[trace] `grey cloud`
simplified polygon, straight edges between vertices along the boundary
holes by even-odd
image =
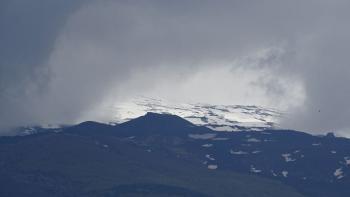
[[[26,124],[33,120],[31,118],[35,112],[28,101],[31,100],[30,94],[41,94],[47,89],[46,85],[50,77],[50,73],[48,68],[45,64],[52,50],[56,38],[70,13],[74,11],[79,5],[79,1],[72,1],[66,0],[60,1],[48,0],[34,0],[30,1],[12,0],[4,0],[0,2],[0,62],[0,118],[1,116],[0,124],[2,127],[20,124]]]
[[[349,117],[350,109],[348,102],[350,95],[349,79],[350,73],[349,60],[346,53],[350,49],[349,38],[346,34],[350,33],[350,29],[343,23],[339,22],[336,26],[331,23],[328,31],[318,34],[317,37],[308,42],[301,44],[300,49],[302,50],[297,53],[294,71],[300,75],[304,82],[307,95],[307,99],[304,105],[300,108],[296,109],[292,113],[291,119],[286,119],[285,124],[290,127],[294,126],[301,129],[314,131],[331,131],[335,132],[340,130],[343,131],[349,129]]]
[[[6,12],[0,16],[1,26],[17,25],[0,34],[0,39],[6,43],[0,50],[2,57],[0,61],[1,75],[1,108],[5,109],[0,115],[5,122],[23,120],[19,123],[59,121],[64,122],[73,121],[92,111],[105,100],[119,98],[126,94],[136,93],[142,89],[152,88],[162,81],[171,79],[178,83],[178,75],[187,78],[204,67],[230,64],[236,60],[262,49],[275,48],[280,49],[259,60],[254,66],[239,65],[248,70],[268,70],[266,78],[261,78],[256,81],[271,99],[287,99],[288,86],[281,83],[279,79],[297,80],[304,85],[306,96],[305,105],[291,110],[291,116],[282,123],[286,126],[315,131],[342,130],[349,127],[347,102],[350,98],[349,88],[349,69],[346,52],[349,48],[349,28],[347,24],[349,3],[345,1],[238,1],[155,1],[116,1],[111,0],[77,3],[73,1],[56,1],[50,4],[37,0],[30,3],[17,2],[4,5]],[[139,77],[132,89],[122,88],[135,76]],[[17,23],[16,15],[24,18],[24,24]],[[41,14],[42,5],[50,11]]]

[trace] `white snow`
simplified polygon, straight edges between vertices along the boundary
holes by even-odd
[[[292,162],[296,161],[296,159],[292,159],[291,156],[291,154],[287,153],[283,154],[282,155],[282,156],[285,160],[285,162]]]
[[[216,159],[214,158],[209,154],[206,154],[205,157],[210,160],[214,161]]]
[[[313,143],[312,146],[320,146],[322,144],[320,143]]]
[[[250,171],[254,173],[260,173],[263,171],[261,170],[256,169],[252,164],[250,167]]]
[[[253,151],[252,154],[258,154],[262,152],[258,150],[257,150],[255,151]]]
[[[203,144],[202,147],[208,148],[213,146],[213,144]]]
[[[219,138],[212,138],[212,140],[216,141],[220,141],[229,140],[229,138],[217,137]]]
[[[283,171],[281,172],[283,176],[283,177],[287,178],[289,173],[288,171]]]
[[[240,151],[236,151],[230,150],[231,155],[232,154],[239,155],[244,155],[248,154],[248,152]]]
[[[30,128],[26,128],[22,134],[19,135],[29,135],[35,133],[36,129],[32,127],[28,127]]]
[[[209,128],[216,131],[239,131],[239,129],[233,128],[229,126],[219,126],[215,127],[211,126],[206,126]]]
[[[255,142],[253,143],[261,142],[261,140],[254,138],[250,138],[245,141],[250,142]]]
[[[106,144],[103,145],[104,148],[108,148],[109,146]]]
[[[266,128],[256,127],[252,127],[246,130],[253,131],[264,131],[265,129]]]
[[[193,139],[197,139],[204,140],[211,139],[216,137],[216,134],[211,133],[208,133],[204,134],[190,134],[187,136]]]
[[[218,165],[208,165],[207,168],[211,170],[214,170],[218,168]]]
[[[282,114],[276,110],[255,106],[233,105],[211,105],[200,103],[176,103],[167,101],[160,99],[155,99],[141,96],[125,102],[120,102],[115,104],[112,109],[108,109],[114,115],[107,120],[99,120],[103,122],[114,122],[121,123],[143,115],[149,112],[175,114],[191,122],[196,125],[205,126],[217,131],[227,131],[231,132],[240,130],[263,130],[267,128],[273,128],[280,118]],[[242,126],[242,129],[238,128]]]
[[[350,157],[344,157],[345,163],[346,165],[350,165]]]
[[[279,176],[272,170],[271,169],[271,174],[275,177]]]
[[[331,151],[332,154],[336,154],[337,152],[333,150],[334,151]]]
[[[337,168],[339,169],[336,169],[334,173],[333,173],[336,178],[338,179],[342,179],[344,177],[343,173],[343,169],[341,168]]]
[[[56,129],[61,128],[61,126],[57,124],[41,124],[40,127],[46,129]]]

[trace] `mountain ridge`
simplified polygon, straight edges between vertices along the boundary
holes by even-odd
[[[176,115],[149,113],[134,120],[116,125],[111,125],[89,121],[69,127],[61,128],[61,132],[42,132],[26,136],[0,137],[0,165],[3,169],[4,178],[10,176],[6,172],[12,172],[19,176],[13,167],[23,163],[26,167],[18,167],[19,169],[33,167],[40,171],[39,166],[56,166],[56,161],[63,164],[64,169],[69,169],[67,165],[73,161],[77,162],[76,165],[84,165],[87,171],[90,167],[85,165],[93,160],[97,160],[96,166],[102,165],[106,162],[116,162],[115,166],[122,165],[128,171],[127,164],[119,164],[113,159],[118,158],[125,161],[129,161],[138,167],[140,175],[144,173],[142,169],[152,168],[155,174],[161,173],[154,169],[154,165],[161,169],[170,166],[187,166],[191,169],[196,168],[202,169],[201,173],[225,173],[230,172],[262,178],[283,183],[295,189],[304,195],[314,197],[345,196],[350,195],[350,191],[346,188],[350,181],[350,140],[330,135],[324,136],[316,136],[302,132],[290,130],[275,130],[224,132],[214,131],[206,127],[196,125]],[[182,171],[187,169],[181,169],[177,167],[168,172],[176,177],[172,172],[178,170]],[[146,161],[152,162],[143,167],[138,166]],[[55,163],[38,163],[53,160]],[[113,193],[112,185],[110,185],[112,190],[107,190]],[[120,184],[127,184],[121,180]],[[314,165],[315,162],[323,165]],[[108,166],[113,171],[114,167]],[[160,191],[163,186],[159,186]]]
[[[303,197],[292,188],[281,183],[261,177],[229,171],[223,171],[211,170],[197,163],[196,156],[184,149],[189,138],[185,135],[161,135],[168,132],[148,133],[144,136],[142,128],[136,128],[139,132],[134,132],[135,136],[129,136],[119,135],[119,131],[124,132],[122,125],[113,126],[92,122],[86,122],[81,124],[63,129],[60,133],[48,132],[25,136],[3,137],[0,141],[0,182],[4,184],[0,192],[0,196],[34,196],[38,197],[45,196],[114,196],[123,195],[146,196],[146,190],[152,196],[156,195],[165,196],[190,196],[195,193],[201,196],[231,196],[231,195],[252,197],[257,195],[264,196],[278,196]],[[186,127],[190,124],[186,121],[181,121],[176,116],[150,114],[140,119],[154,120],[158,121],[159,116],[176,122],[180,121]]]

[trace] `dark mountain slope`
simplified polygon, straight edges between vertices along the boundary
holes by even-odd
[[[202,165],[198,165],[195,154],[188,151],[186,143],[189,137],[184,132],[206,133],[211,131],[204,128],[198,128],[173,116],[161,116],[153,114],[149,114],[144,117],[120,126],[111,126],[89,122],[65,129],[59,133],[44,133],[22,137],[8,137],[0,139],[0,181],[1,185],[0,196],[33,196],[37,197],[58,196],[62,197],[79,196],[211,196],[237,196],[241,197],[266,196],[283,196],[287,197],[302,196],[289,187],[275,181],[251,175],[236,173],[229,170],[211,170]],[[124,136],[126,131],[136,135]]]
[[[237,196],[299,196],[296,192],[283,184],[289,185],[306,196],[317,197],[335,197],[350,196],[350,139],[336,137],[330,134],[326,136],[315,136],[301,132],[284,130],[275,130],[231,132],[215,132],[205,127],[198,127],[176,116],[165,114],[148,113],[146,115],[122,124],[114,126],[93,122],[86,122],[70,127],[61,129],[59,133],[41,132],[37,134],[20,137],[0,137],[0,182],[4,189],[0,190],[0,196],[121,196],[125,195],[138,196]]]
[[[116,126],[119,133],[119,135],[127,135],[125,136],[135,135],[142,136],[159,134],[165,136],[186,136],[190,133],[209,133],[213,131],[205,127],[196,126],[188,121],[177,116],[169,114],[159,114],[150,112],[143,116],[137,118]]]

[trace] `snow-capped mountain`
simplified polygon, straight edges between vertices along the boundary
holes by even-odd
[[[262,131],[268,129],[279,129],[278,123],[283,113],[275,109],[267,108],[251,105],[218,105],[199,103],[176,103],[165,100],[140,96],[125,102],[121,102],[114,104],[111,108],[103,109],[109,111],[108,118],[96,119],[92,120],[113,125],[123,123],[144,115],[149,112],[176,115],[198,126],[204,126],[216,131],[224,131],[228,132],[237,131]],[[24,136],[47,131],[60,132],[62,128],[69,125],[51,124],[33,125],[32,126],[20,127],[12,131],[12,135],[19,135]]]
[[[127,102],[119,103],[114,106],[115,116],[113,122],[121,123],[143,115],[149,112],[173,114],[183,118],[198,126],[205,126],[216,131],[233,131],[250,130],[259,131],[278,127],[277,123],[282,114],[282,113],[274,109],[270,109],[251,105],[247,106],[241,105],[216,105],[197,103],[173,103],[163,100],[144,97],[139,97]]]

